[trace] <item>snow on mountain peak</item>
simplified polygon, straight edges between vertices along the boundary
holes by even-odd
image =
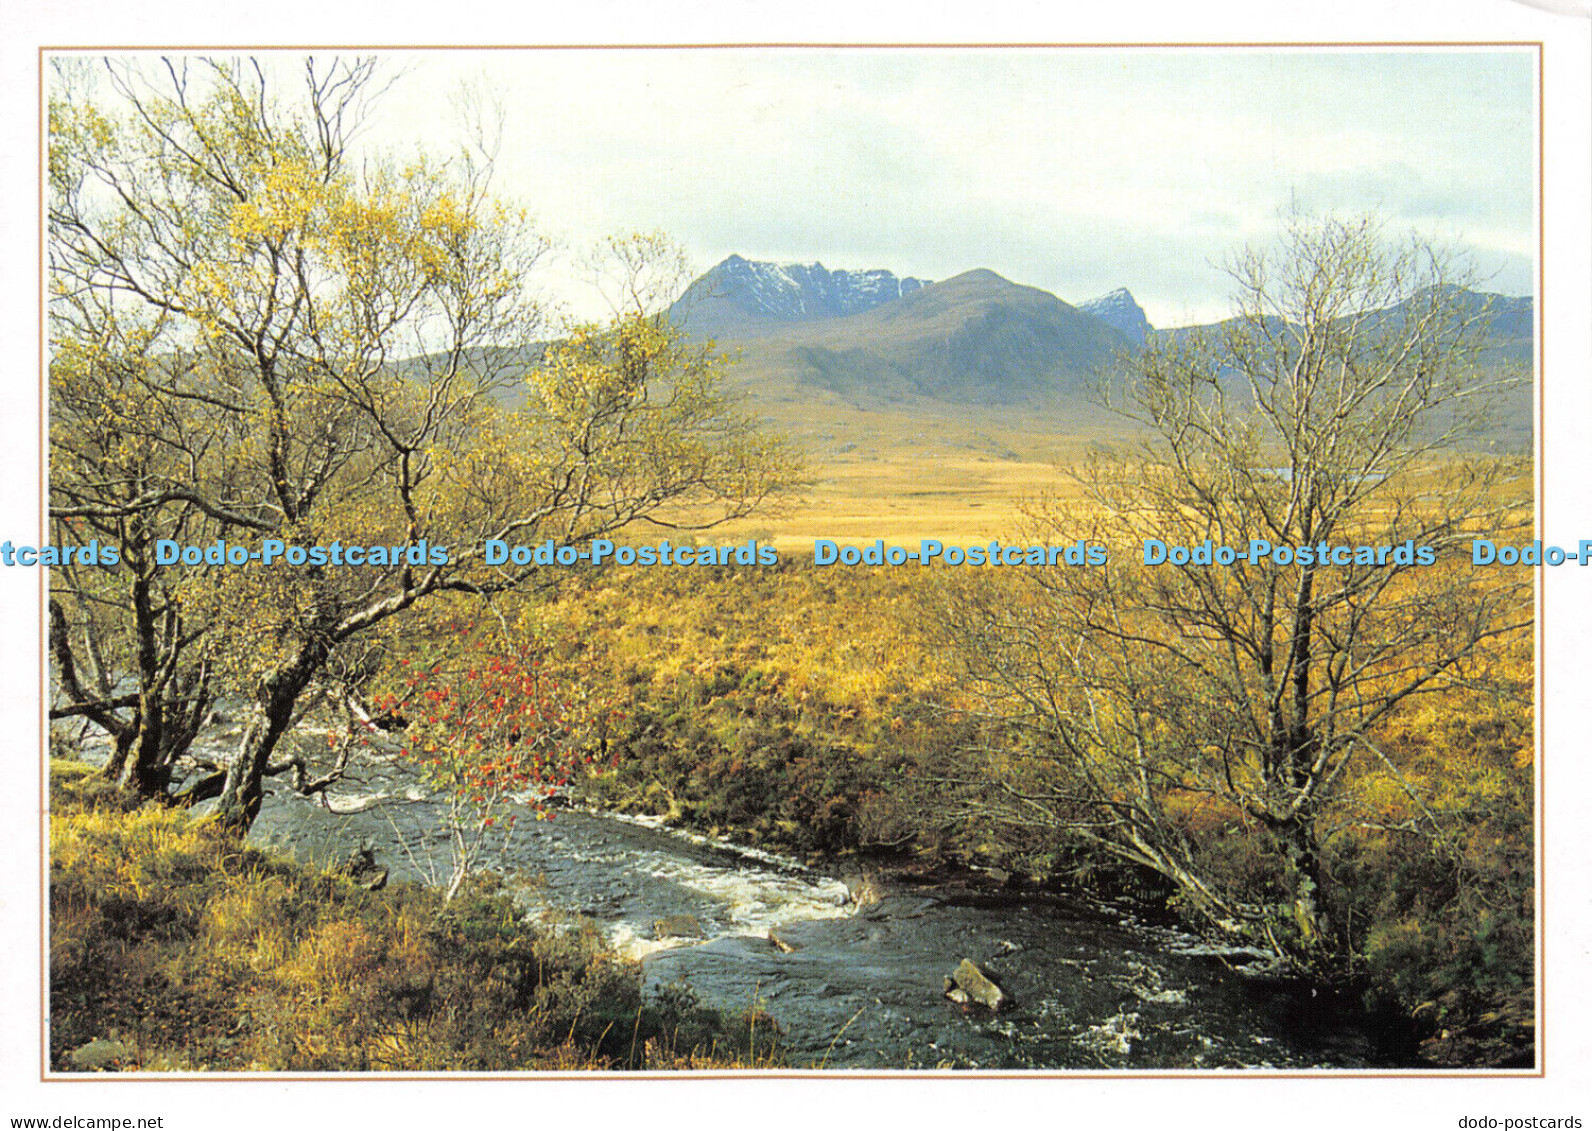
[[[1152,328],[1143,310],[1138,304],[1129,290],[1120,287],[1103,295],[1077,304],[1077,308],[1116,329],[1136,345],[1144,345]]]
[[[899,277],[884,269],[856,270],[825,268],[819,261],[811,264],[759,262],[733,254],[708,273],[716,291],[748,312],[789,320],[843,316],[862,312],[921,288],[927,281],[909,277]]]

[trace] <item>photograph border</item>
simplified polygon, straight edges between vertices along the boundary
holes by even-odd
[[[39,1080],[43,1083],[226,1083],[453,1083],[555,1081],[598,1083],[771,1079],[900,1081],[941,1080],[973,1085],[985,1081],[1219,1080],[1252,1083],[1262,1080],[1452,1080],[1541,1079],[1547,1077],[1548,948],[1545,786],[1547,774],[1546,715],[1547,681],[1543,642],[1546,610],[1541,570],[1534,578],[1533,664],[1535,935],[1535,1067],[1516,1069],[1216,1069],[1148,1071],[1130,1069],[926,1070],[776,1069],[582,1072],[528,1070],[517,1072],[131,1072],[111,1074],[51,1071],[49,1064],[49,801],[47,749],[38,760],[39,844]],[[1548,166],[1546,44],[1544,39],[1360,40],[1346,38],[1318,40],[1103,41],[861,42],[836,40],[625,43],[621,42],[405,44],[320,43],[255,45],[230,43],[142,44],[51,43],[36,48],[39,146],[36,167],[38,263],[46,263],[48,60],[64,54],[196,54],[397,53],[654,51],[929,51],[950,53],[974,50],[1050,51],[1303,52],[1341,50],[1530,50],[1534,68],[1536,250],[1533,341],[1533,474],[1535,536],[1541,537],[1549,498],[1543,445],[1550,386],[1546,369],[1547,251],[1546,170]],[[40,538],[47,542],[49,419],[47,295],[41,266],[38,291]],[[49,664],[40,658],[38,721],[48,747]],[[47,639],[48,595],[45,570],[37,570],[37,610],[40,639]]]

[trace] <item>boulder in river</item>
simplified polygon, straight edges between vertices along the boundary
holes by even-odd
[[[945,997],[959,1004],[977,1003],[994,1011],[998,1011],[1010,1004],[1010,998],[971,960],[964,958],[952,973],[944,979]]]
[[[654,937],[659,940],[678,937],[702,939],[706,938],[706,933],[698,918],[688,914],[676,914],[663,917],[654,921]]]
[[[874,873],[849,874],[842,878],[848,893],[848,901],[860,908],[874,907],[882,901],[884,892],[878,876]]]

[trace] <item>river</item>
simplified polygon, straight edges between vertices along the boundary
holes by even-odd
[[[790,1065],[844,1069],[1143,1070],[1369,1068],[1400,1066],[1365,1019],[1329,992],[1270,976],[1258,954],[1212,947],[1143,906],[1056,894],[936,890],[901,881],[884,883],[873,902],[858,904],[842,879],[782,858],[612,815],[563,808],[547,820],[521,819],[506,853],[491,860],[530,917],[552,908],[592,917],[620,951],[639,960],[649,990],[682,983],[703,1003],[733,1012],[758,1006],[777,1022]],[[368,844],[395,879],[445,879],[451,859],[438,805],[424,796],[390,756],[366,754],[328,795],[332,809],[273,784],[250,840],[321,864],[345,859],[354,847]],[[974,961],[1009,994],[1014,1004],[998,1013],[946,1000],[943,980],[964,957]],[[673,929],[695,937],[659,936],[659,920],[672,920]]]

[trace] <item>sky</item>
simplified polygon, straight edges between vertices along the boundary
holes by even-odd
[[[447,151],[461,135],[452,105],[462,84],[485,86],[504,109],[496,189],[526,205],[565,255],[544,268],[540,284],[582,317],[601,313],[575,264],[581,251],[611,232],[662,230],[681,243],[700,270],[731,254],[941,279],[979,266],[1077,302],[1125,285],[1160,327],[1224,317],[1230,292],[1220,266],[1237,247],[1266,242],[1288,211],[1381,214],[1394,235],[1414,230],[1468,250],[1493,291],[1523,295],[1534,291],[1536,180],[1535,53],[1527,49],[1027,48],[726,49],[433,51],[385,56],[392,85],[373,110],[364,141],[384,148]]]

